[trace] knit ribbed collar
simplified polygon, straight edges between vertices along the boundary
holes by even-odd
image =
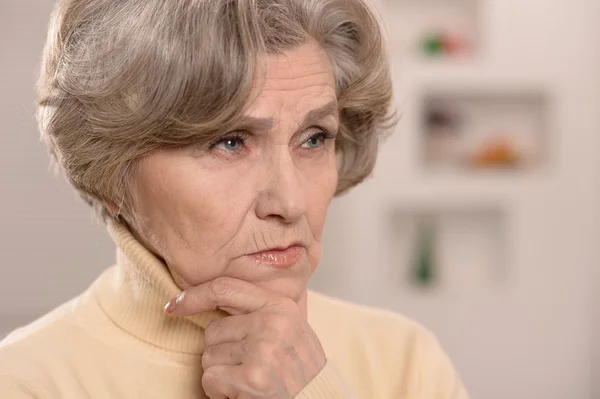
[[[224,317],[226,313],[219,311],[201,313],[190,317],[175,317],[165,314],[164,305],[181,291],[174,281],[166,265],[143,246],[132,234],[126,226],[116,221],[109,221],[108,230],[117,247],[117,265],[97,282],[96,292],[101,306],[110,318],[122,329],[143,341],[163,349],[182,353],[199,354],[203,352],[203,334],[206,327],[211,321]]]

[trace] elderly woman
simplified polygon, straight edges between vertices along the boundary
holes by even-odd
[[[77,191],[100,213],[117,247],[117,261],[86,292],[28,326],[14,332],[0,344],[0,398],[295,398],[462,399],[467,397],[460,379],[434,337],[421,327],[401,316],[347,303],[307,291],[307,284],[319,262],[322,232],[329,201],[362,181],[373,170],[379,137],[390,124],[391,84],[379,24],[371,8],[362,0],[59,0],[52,17],[39,85],[39,126],[54,158]]]

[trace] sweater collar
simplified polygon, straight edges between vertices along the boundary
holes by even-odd
[[[143,246],[133,235],[125,225],[111,219],[108,223],[108,230],[117,247],[117,264],[106,273],[97,283],[97,293],[100,304],[108,315],[120,328],[146,342],[163,349],[188,354],[201,354],[203,350],[203,333],[210,322],[226,316],[226,312],[218,311],[200,313],[189,317],[175,317],[165,314],[164,307],[167,302],[182,291],[175,283],[166,265]]]

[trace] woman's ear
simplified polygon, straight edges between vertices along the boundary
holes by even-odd
[[[115,204],[111,202],[107,202],[106,204],[105,202],[105,207],[108,211],[112,217],[117,218],[120,216],[120,209]]]

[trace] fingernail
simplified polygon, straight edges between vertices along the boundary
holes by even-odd
[[[185,293],[181,292],[178,296],[169,301],[164,308],[167,313],[172,313],[176,308],[179,303],[183,300]]]

